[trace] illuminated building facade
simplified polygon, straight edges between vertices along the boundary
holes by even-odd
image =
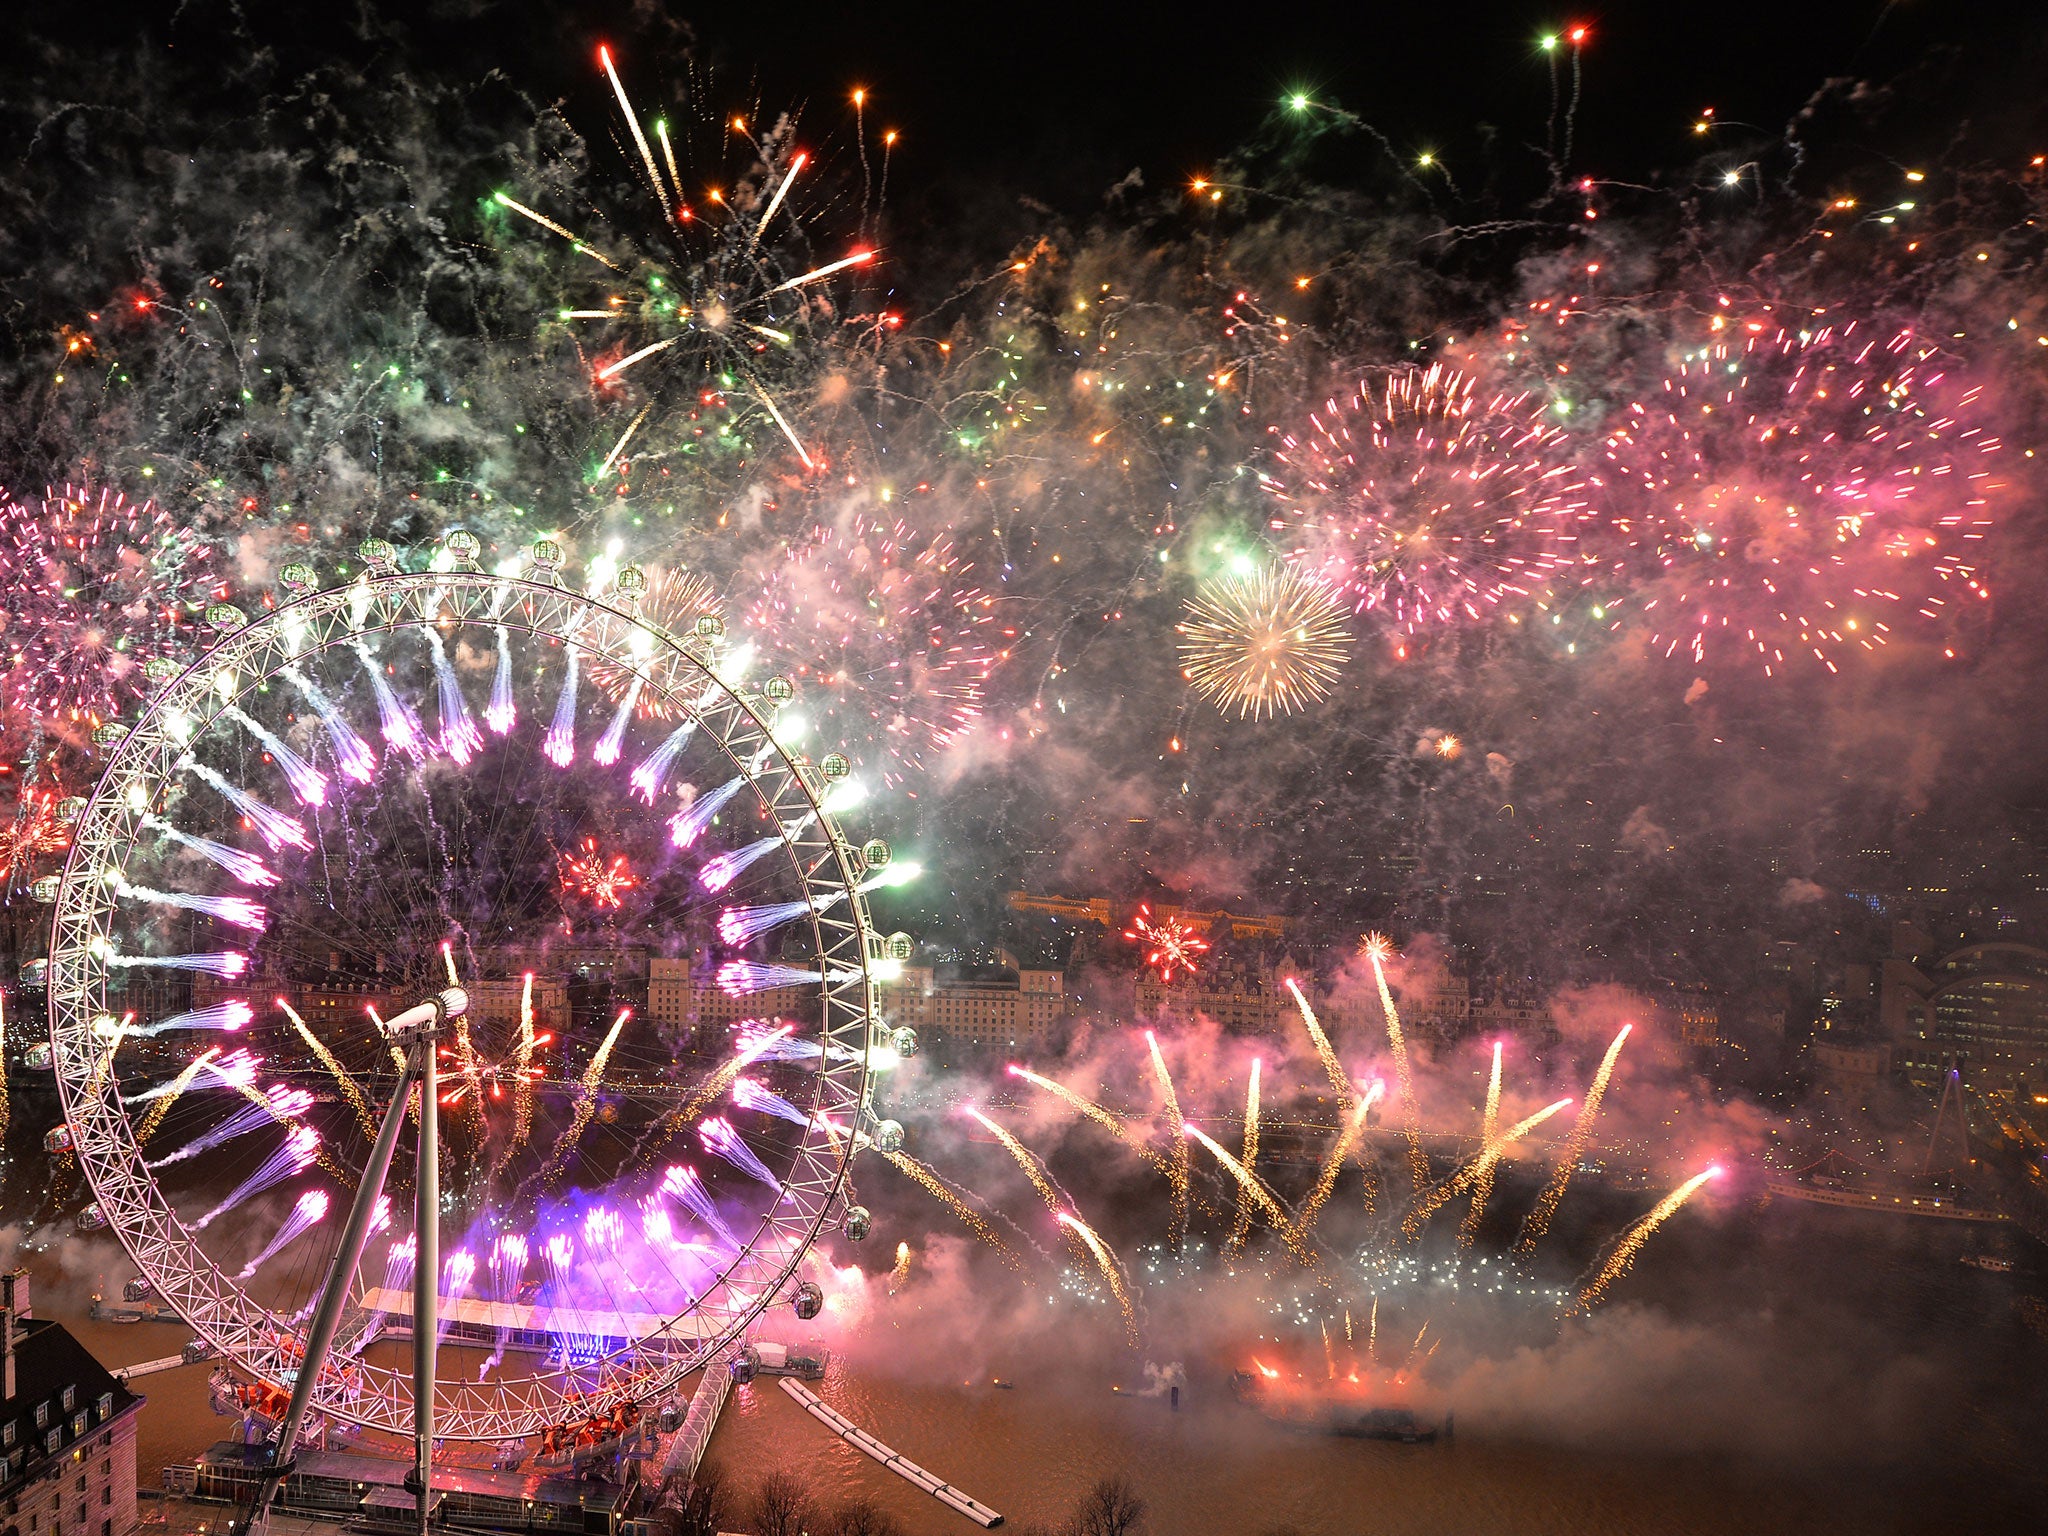
[[[1887,968],[1886,984],[1895,991],[1881,1011],[1903,1023],[1908,1063],[1920,1076],[1956,1066],[1975,1087],[2016,1088],[2048,1081],[2048,949],[2002,941],[1968,945],[1950,952],[1923,969]]]
[[[26,1271],[0,1276],[0,1332],[4,1332],[4,1384],[0,1388],[0,1521],[19,1536],[128,1536],[137,1526],[136,1467],[137,1414],[144,1400],[117,1380],[57,1322],[33,1318]]]

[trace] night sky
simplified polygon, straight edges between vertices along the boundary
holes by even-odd
[[[2036,133],[2043,32],[2024,5],[1635,6],[1556,15],[1514,6],[1301,8],[1207,19],[1044,6],[999,15],[897,7],[669,13],[642,7],[438,6],[366,19],[322,7],[248,14],[207,6],[45,16],[12,57],[1,296],[20,376],[4,438],[15,484],[185,448],[211,531],[256,575],[272,508],[368,474],[378,495],[336,522],[339,549],[377,517],[414,540],[438,531],[419,503],[448,481],[521,487],[545,518],[602,539],[615,516],[577,484],[616,432],[531,317],[556,304],[563,274],[477,212],[492,190],[584,179],[599,205],[623,206],[634,164],[593,56],[610,43],[650,111],[801,110],[836,217],[860,194],[850,89],[866,88],[869,139],[897,128],[870,302],[902,323],[886,411],[851,413],[825,390],[810,419],[869,467],[932,487],[909,520],[971,560],[1015,645],[988,683],[983,723],[878,813],[933,852],[947,887],[902,915],[948,941],[987,937],[1009,887],[1163,892],[1438,932],[1531,976],[1731,974],[1748,964],[1760,912],[1804,932],[1864,921],[1784,894],[1852,885],[1860,851],[1918,842],[2025,884],[2000,816],[2040,803],[2038,736],[2020,704],[2037,657],[2037,541],[2018,488],[2002,511],[1996,596],[1962,657],[1907,644],[1837,677],[1759,678],[1649,662],[1644,639],[1604,642],[1584,611],[1547,651],[1504,626],[1454,626],[1393,667],[1378,629],[1330,707],[1283,724],[1233,724],[1180,693],[1172,630],[1210,552],[1268,538],[1256,485],[1283,434],[1348,378],[1404,362],[1480,365],[1468,349],[1604,255],[1567,405],[1597,434],[1673,362],[1681,333],[1726,299],[1871,314],[1968,341],[2017,318],[2037,267],[2022,170]],[[171,348],[136,360],[142,391],[104,409],[28,387],[86,312],[140,286],[168,294],[229,269],[264,312],[263,354],[293,377],[275,423],[252,431]],[[1230,340],[1233,291],[1295,328],[1268,326],[1257,398],[1200,444],[1151,431],[1142,462],[1091,452],[1073,381],[1080,333],[1059,315],[1084,280],[1127,295],[1147,330],[1124,387],[1184,389]],[[944,337],[1056,405],[1040,445],[1010,457],[937,439],[977,410],[966,369],[932,374],[929,351]],[[416,356],[430,400],[483,391],[469,443],[340,407],[362,347]],[[1923,164],[1950,251],[1933,263],[1870,217],[1828,253],[1804,232],[1831,197],[1893,198]],[[665,535],[633,534],[642,558],[700,562],[742,607],[795,525],[760,541],[710,538],[687,508]],[[2016,443],[2040,420],[2033,356],[2011,348],[1973,356]],[[772,456],[701,487],[700,509],[761,494],[780,472]],[[1420,762],[1415,744],[1451,731],[1472,748],[1455,771]],[[990,278],[1037,250],[1040,274],[1007,296]],[[2000,232],[1996,267],[1969,267],[1976,231]],[[1545,55],[1539,37],[1584,26],[1579,52]],[[1220,207],[1187,192],[1196,177],[1234,188]],[[662,493],[664,467],[619,490]],[[168,346],[138,322],[122,344]]]

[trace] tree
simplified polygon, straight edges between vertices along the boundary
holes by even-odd
[[[768,1473],[757,1487],[752,1501],[752,1527],[757,1536],[803,1536],[813,1512],[813,1503],[809,1490],[799,1478],[784,1469]]]
[[[834,1516],[830,1529],[833,1536],[903,1536],[903,1526],[870,1499],[859,1498],[840,1506]]]
[[[674,1477],[665,1485],[654,1513],[654,1523],[661,1536],[715,1536],[724,1527],[728,1504],[721,1475],[715,1466],[704,1466],[690,1482]]]
[[[1073,1521],[1075,1536],[1133,1536],[1143,1529],[1146,1505],[1127,1478],[1115,1477],[1099,1481],[1080,1504]]]

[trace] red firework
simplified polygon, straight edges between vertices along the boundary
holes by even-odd
[[[585,838],[577,853],[561,855],[561,884],[564,892],[579,895],[601,910],[616,910],[622,905],[624,893],[637,887],[640,882],[630,869],[627,858],[621,854],[607,861],[600,852],[594,838]]]
[[[61,796],[56,790],[31,788],[23,793],[7,823],[0,825],[0,891],[10,890],[41,856],[66,851],[70,845],[70,827],[57,810]]]
[[[1145,947],[1144,965],[1154,972],[1161,984],[1170,984],[1176,972],[1196,973],[1196,957],[1210,950],[1209,942],[1190,924],[1176,916],[1153,917],[1147,904],[1140,904],[1125,938]]]

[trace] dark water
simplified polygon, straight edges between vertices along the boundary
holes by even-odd
[[[974,1381],[944,1380],[912,1336],[896,1351],[874,1337],[852,1341],[850,1363],[819,1388],[828,1401],[903,1454],[1021,1523],[1055,1524],[1097,1478],[1122,1473],[1137,1485],[1157,1533],[1466,1533],[1730,1533],[1917,1533],[2048,1529],[2048,1484],[2039,1447],[2048,1412],[2048,1342],[2022,1324],[2013,1305],[2040,1277],[1986,1274],[1959,1261],[1995,1240],[1979,1229],[1777,1206],[1680,1233],[1646,1256],[1611,1312],[1562,1341],[1505,1348],[1494,1358],[1439,1361],[1458,1425],[1453,1442],[1416,1446],[1328,1437],[1275,1425],[1231,1400],[1222,1375],[1234,1361],[1191,1358],[1182,1411],[1111,1385],[1143,1386],[1111,1336],[1046,1337],[980,1358]],[[737,1390],[711,1455],[743,1489],[773,1464],[804,1471],[824,1501],[871,1496],[916,1532],[962,1532],[966,1523],[833,1437],[773,1383]],[[2041,1254],[2013,1244],[2023,1269]]]

